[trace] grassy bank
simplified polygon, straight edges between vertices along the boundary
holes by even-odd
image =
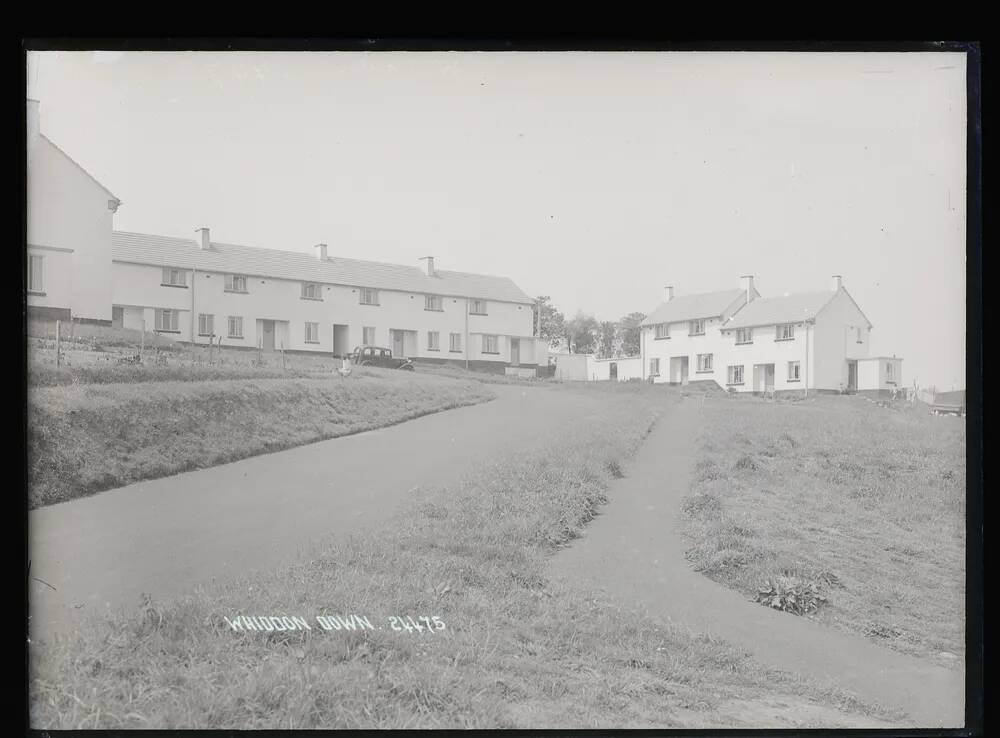
[[[384,527],[345,542],[320,544],[300,563],[270,574],[212,586],[180,601],[150,604],[110,620],[96,620],[73,636],[34,646],[31,668],[32,725],[37,728],[284,728],[679,727],[741,724],[722,707],[738,703],[758,725],[774,717],[748,712],[754,699],[764,694],[796,695],[801,704],[865,708],[786,674],[766,670],[729,645],[624,615],[618,609],[550,585],[546,578],[546,556],[578,535],[605,500],[605,492],[666,405],[662,395],[637,394],[610,404],[601,424],[578,426],[542,447],[493,461],[452,489],[422,490],[399,516]],[[240,615],[303,616],[313,629],[281,632],[234,632],[225,621]],[[376,629],[322,631],[315,615],[366,616]],[[393,630],[390,616],[437,617],[446,627],[432,631]]]
[[[923,407],[883,407],[856,397],[823,397],[806,401],[773,403],[720,399],[706,403],[696,481],[686,506],[690,562],[707,576],[753,597],[765,581],[789,572],[802,585],[814,585],[827,600],[813,615],[820,621],[867,636],[883,644],[916,655],[932,655],[943,663],[958,665],[964,652],[965,511],[965,425],[960,419],[931,417]]]
[[[494,394],[480,384],[399,372],[365,369],[344,380],[328,376],[321,379],[267,378],[248,380],[138,382],[130,384],[84,384],[30,388],[28,398],[29,505],[34,508],[143,480],[209,466],[324,439],[381,427],[429,413],[488,400]]]

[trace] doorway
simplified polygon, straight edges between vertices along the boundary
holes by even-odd
[[[349,339],[349,326],[345,325],[335,324],[333,327],[333,354],[337,357],[343,357],[348,355],[351,351]]]
[[[613,381],[617,379],[618,375],[617,366],[617,362],[611,362],[609,366],[609,379]]]
[[[520,358],[520,339],[516,338],[510,338],[510,361],[511,365],[516,366],[519,364]]]
[[[775,365],[773,364],[760,364],[754,365],[754,392],[769,393],[774,391]]]
[[[847,364],[848,368],[848,377],[847,390],[851,392],[856,392],[857,390],[858,381],[857,360],[848,360]]]
[[[261,320],[261,345],[264,351],[273,351],[275,346],[275,326],[273,320]]]
[[[688,383],[688,363],[689,359],[686,355],[681,357],[671,357],[670,362],[670,383],[685,385]]]
[[[124,327],[124,307],[113,307],[112,312],[112,328],[120,329]]]

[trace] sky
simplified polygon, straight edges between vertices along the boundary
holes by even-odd
[[[610,321],[634,311],[652,312],[669,284],[678,295],[740,287],[739,276],[751,273],[762,296],[825,290],[836,273],[872,323],[871,355],[901,356],[905,383],[949,389],[965,387],[965,56],[952,53],[420,52],[29,52],[28,96],[40,101],[40,129],[124,202],[115,216],[115,229],[191,238],[205,225],[215,241],[312,253],[313,244],[325,242],[336,256],[418,265],[421,256],[433,255],[439,269],[510,276],[528,295],[547,295],[568,317],[580,310]]]

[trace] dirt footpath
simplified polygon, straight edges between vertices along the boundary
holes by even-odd
[[[602,591],[626,608],[713,635],[745,648],[760,662],[790,672],[798,673],[853,693],[860,699],[902,712],[909,716],[898,727],[960,727],[964,725],[964,670],[953,671],[873,644],[862,638],[834,631],[810,620],[763,607],[693,571],[684,559],[685,545],[680,533],[681,502],[690,488],[701,402],[692,398],[679,403],[665,414],[610,492],[609,501],[582,538],[553,557],[551,576],[573,587]],[[871,727],[886,727],[872,720]]]

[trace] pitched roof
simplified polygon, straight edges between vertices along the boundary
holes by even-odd
[[[811,319],[833,298],[836,293],[828,291],[764,298],[759,298],[742,307],[722,328],[729,329],[759,326],[795,322]]]
[[[738,299],[745,293],[741,288],[717,292],[677,296],[667,302],[663,302],[649,315],[641,322],[642,326],[721,316]]]
[[[526,294],[509,278],[442,270],[437,270],[437,276],[431,278],[419,267],[343,258],[334,256],[322,261],[307,253],[268,249],[212,242],[209,250],[203,250],[196,241],[189,239],[116,231],[112,238],[112,261],[241,274],[292,280],[492,300],[506,302],[533,304],[534,300]]]
[[[108,194],[113,199],[120,203],[120,199],[116,196],[106,187],[68,154],[57,145],[53,141],[43,134],[39,134],[39,139],[44,141],[67,160]]]

